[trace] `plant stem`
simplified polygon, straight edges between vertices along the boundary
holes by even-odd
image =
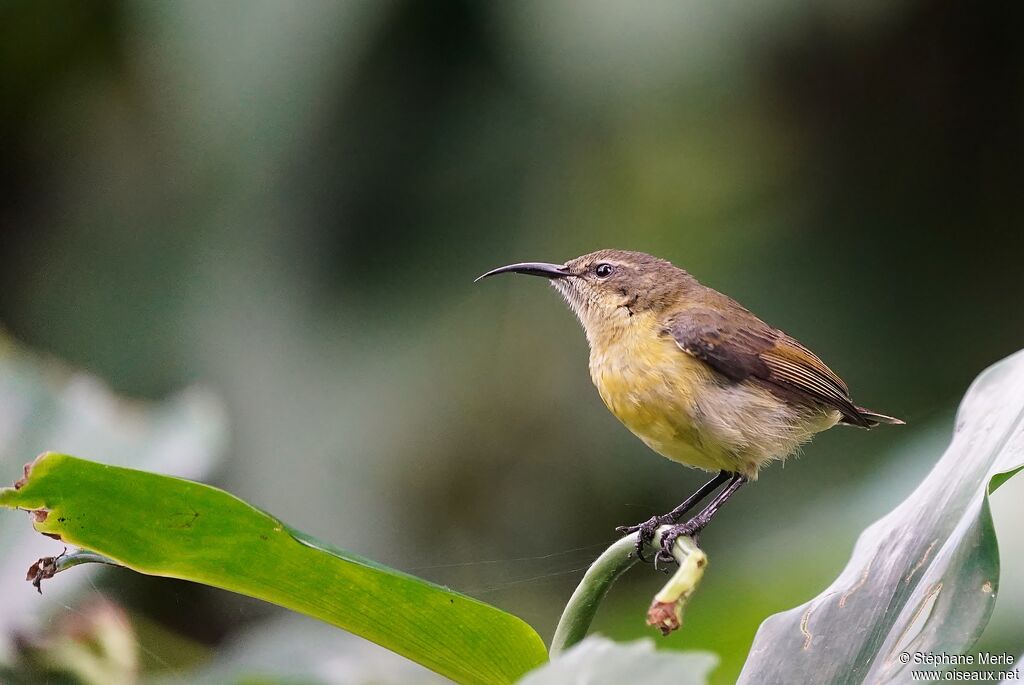
[[[59,556],[55,560],[55,572],[61,572],[78,565],[88,563],[96,563],[118,567],[122,567],[121,564],[109,558],[99,554],[85,550],[77,550],[77,551]]]
[[[634,533],[616,541],[601,554],[589,568],[567,604],[559,621],[548,653],[553,659],[570,647],[583,640],[588,631],[599,606],[616,580],[639,561],[633,553],[638,533]],[[653,622],[649,613],[648,623],[657,627],[665,634],[679,627],[682,615],[682,608],[700,580],[707,558],[691,538],[682,536],[676,539],[672,552],[678,566],[677,571],[655,598],[652,609],[661,604],[661,620]],[[656,531],[651,547],[654,554],[661,548],[661,534],[669,527],[663,526]]]
[[[97,563],[121,567],[121,564],[105,556],[86,550],[78,550],[70,553],[65,552],[56,557],[45,557],[40,559],[29,568],[26,578],[41,594],[41,581],[51,578],[58,573],[81,564],[90,563]]]
[[[569,600],[559,621],[549,649],[549,655],[553,658],[557,657],[561,652],[579,642],[585,637],[600,604],[616,580],[638,561],[633,553],[638,533],[634,533],[618,540],[605,550],[591,565]]]

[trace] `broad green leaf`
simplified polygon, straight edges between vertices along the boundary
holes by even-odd
[[[1024,465],[1024,355],[1023,351],[986,370],[972,385],[959,408],[952,443],[927,477],[902,504],[861,533],[847,567],[831,586],[810,602],[765,620],[757,634],[739,682],[760,684],[806,682],[827,683],[902,683],[911,680],[910,671],[934,668],[916,661],[914,653],[961,654],[973,644],[990,618],[998,588],[998,554],[987,494]]]
[[[129,469],[108,466],[50,452],[35,460],[20,488],[0,490],[0,506],[46,511],[34,515],[38,532],[59,536],[65,542],[100,554],[141,573],[190,580],[259,598],[331,623],[395,651],[461,683],[509,683],[547,659],[540,637],[523,621],[486,604],[311,539],[227,493],[207,485]]]
[[[589,637],[575,645],[556,658],[524,677],[518,685],[621,685],[635,683],[664,683],[674,685],[704,685],[718,662],[716,655],[705,652],[656,651],[654,643],[650,638],[622,644],[597,635]]]

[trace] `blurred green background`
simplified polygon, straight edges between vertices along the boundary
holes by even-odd
[[[614,537],[613,528],[671,508],[705,478],[654,456],[608,414],[588,381],[586,342],[571,314],[541,282],[510,278],[473,285],[479,272],[516,260],[560,261],[603,246],[643,250],[668,258],[811,346],[848,381],[857,402],[907,419],[907,429],[833,430],[735,499],[703,540],[713,564],[681,631],[658,644],[720,653],[719,682],[732,682],[761,619],[814,596],[842,567],[858,531],[893,506],[940,455],[958,398],[979,370],[1022,346],[1024,175],[1024,5],[1000,2],[767,0],[760,2],[414,2],[25,2],[0,7],[0,323],[21,342],[99,375],[124,395],[156,399],[197,381],[219,393],[227,409],[231,445],[212,480],[292,524],[339,545],[459,589],[519,614],[548,636],[583,567]],[[157,667],[176,674],[273,617],[274,609],[201,588],[111,571],[100,587],[133,618]],[[613,594],[598,629],[621,640],[649,634],[642,615],[662,576],[635,571]],[[985,644],[1018,653],[1024,648],[1023,591],[1006,590]],[[1024,544],[1004,542],[1004,576],[1016,569]]]

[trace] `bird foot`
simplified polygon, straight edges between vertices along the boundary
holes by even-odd
[[[670,524],[676,521],[671,515],[665,514],[666,515],[654,516],[644,522],[630,526],[619,526],[615,530],[622,535],[629,535],[635,533],[639,533],[635,544],[634,553],[639,560],[644,562],[651,561],[644,557],[643,552],[645,547],[653,542],[654,536],[656,531],[660,526]],[[653,561],[657,562],[657,557]]]
[[[685,523],[672,526],[661,535],[660,548],[654,559],[656,566],[659,561],[668,564],[674,562],[673,546],[677,538],[684,536],[693,538],[696,543],[699,534],[711,519],[697,515]]]

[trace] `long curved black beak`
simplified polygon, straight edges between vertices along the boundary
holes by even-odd
[[[550,279],[564,278],[571,275],[565,266],[556,264],[536,262],[525,262],[505,266],[494,269],[476,278],[474,283],[485,278],[503,273],[516,273],[544,277]]]

